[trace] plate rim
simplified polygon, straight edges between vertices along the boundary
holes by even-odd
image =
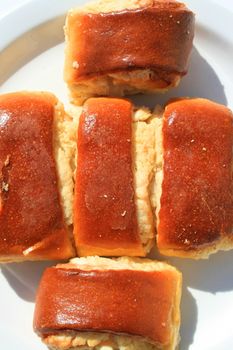
[[[19,37],[39,25],[52,19],[65,14],[69,9],[76,6],[77,7],[86,1],[83,0],[79,5],[79,0],[67,0],[63,1],[59,0],[50,0],[48,5],[48,0],[29,0],[16,7],[14,7],[1,16],[0,17],[0,32],[5,34],[1,37],[0,46],[0,53],[9,45]],[[216,2],[215,0],[184,0],[188,7],[204,7],[213,6],[217,11],[225,12],[225,15],[233,17],[233,3],[229,3],[229,7],[227,10],[226,5],[221,5],[220,1]],[[196,17],[198,23],[199,19],[202,23],[205,18],[201,18]],[[26,17],[27,20],[23,21],[18,19]],[[36,16],[32,16],[32,13],[36,13]],[[233,29],[233,20],[232,22],[232,31]],[[92,1],[94,0],[88,0],[85,2]],[[42,10],[46,8],[46,12]],[[13,29],[17,27],[17,30]]]

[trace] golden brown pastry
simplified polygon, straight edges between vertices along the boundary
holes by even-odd
[[[87,100],[80,119],[77,151],[78,155],[74,212],[74,235],[79,255],[121,255],[142,256],[147,254],[152,247],[155,230],[154,222],[157,217],[157,244],[161,254],[197,258],[203,258],[220,249],[231,249],[232,241],[232,113],[225,107],[204,99],[181,99],[168,103],[165,109],[159,108],[153,113],[145,109],[134,109],[130,102],[120,99],[96,98]]]
[[[178,85],[182,76],[187,73],[187,65],[192,46],[194,31],[194,14],[182,3],[172,0],[122,0],[118,1],[108,0],[100,0],[81,8],[73,9],[68,13],[65,27],[66,41],[66,52],[64,76],[69,88],[74,103],[79,104],[89,97],[96,96],[121,96],[143,92],[161,92]]]
[[[37,295],[34,317],[34,329],[46,344],[53,350],[77,349],[101,349],[116,350],[120,349],[131,350],[157,350],[161,349],[174,350],[179,340],[180,310],[179,311],[182,278],[180,273],[173,267],[165,263],[148,260],[124,258],[113,260],[97,257],[75,258],[69,263],[46,269],[42,278]]]
[[[61,172],[57,163],[59,160],[63,160],[62,166],[66,168],[67,172],[72,174],[66,159],[66,150],[61,145],[64,134],[61,127],[61,123],[66,123],[63,108],[52,94],[44,93],[19,92],[0,96],[0,233],[0,262],[51,259],[64,259],[74,256],[74,251],[71,242],[69,228],[71,211],[66,204],[70,202],[70,192],[72,192],[72,184],[61,178]],[[62,207],[64,203],[65,213]]]
[[[233,145],[233,121],[231,111],[225,107],[205,99],[180,99],[168,103],[160,123],[160,131],[162,130],[162,141],[157,138],[157,211],[158,215],[157,230],[157,242],[160,252],[167,255],[196,258],[205,258],[220,249],[224,250],[233,249],[233,157],[232,153]]]
[[[53,95],[46,93],[14,93],[0,96],[0,182],[0,261],[11,261],[67,258],[74,255],[71,240],[71,225],[74,224],[74,238],[79,255],[134,256],[145,256],[153,246],[155,233],[155,217],[157,217],[157,244],[161,253],[168,255],[202,258],[220,249],[231,249],[233,220],[232,181],[232,113],[225,107],[204,99],[181,99],[168,103],[164,112],[161,108],[152,113],[144,108],[136,109],[128,100],[109,98],[93,98],[88,100],[83,108],[73,107],[73,122],[66,116],[62,106]],[[73,175],[76,181],[74,194]]]
[[[75,181],[74,220],[74,236],[78,253],[81,256],[93,255],[112,256],[126,255],[131,256],[145,256],[154,243],[154,224],[150,201],[149,187],[153,178],[155,162],[154,133],[153,117],[147,110],[134,110],[132,105],[128,100],[108,98],[92,98],[85,103],[79,122],[77,137],[77,167]]]

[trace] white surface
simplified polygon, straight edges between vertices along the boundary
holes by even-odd
[[[62,28],[64,17],[54,18],[58,16],[64,14],[66,9],[76,4],[85,2],[76,0],[16,0],[6,1],[0,0],[0,50],[0,93],[24,89],[49,90],[55,92],[61,100],[66,101],[66,88],[62,80],[63,56],[63,33]],[[233,350],[233,252],[222,252],[213,256],[207,261],[194,261],[175,259],[169,260],[183,272],[184,282],[182,305],[181,350]],[[233,2],[229,0],[214,1],[200,0],[189,0],[185,1],[197,13],[197,24],[195,46],[192,56],[189,73],[183,80],[180,87],[167,94],[160,96],[139,96],[133,99],[139,104],[146,104],[153,107],[156,103],[162,103],[172,96],[197,96],[206,97],[227,105],[233,108],[233,75],[232,70],[233,48]],[[37,285],[46,263],[25,263],[21,264],[9,264],[1,268],[0,277],[0,309],[1,313],[0,324],[0,350],[41,350],[45,348],[34,334],[32,330],[33,302]]]

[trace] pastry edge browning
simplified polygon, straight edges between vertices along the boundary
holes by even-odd
[[[52,332],[48,335],[42,335],[43,342],[52,350],[82,350],[86,349],[101,350],[114,350],[176,350],[180,339],[179,335],[180,319],[180,303],[182,287],[182,275],[176,268],[166,263],[147,259],[123,257],[113,259],[103,258],[96,256],[89,256],[91,257],[74,258],[67,264],[58,264],[55,268],[70,269],[79,269],[83,271],[102,270],[129,270],[133,271],[137,270],[148,271],[174,271],[177,275],[176,292],[174,298],[174,302],[172,310],[172,334],[170,343],[166,345],[157,344],[153,344],[148,340],[141,337],[124,334],[117,334],[102,332],[57,331],[53,334]]]
[[[182,258],[190,258],[195,260],[202,259],[208,259],[211,255],[216,253],[219,251],[228,251],[233,249],[233,238],[231,239],[228,237],[224,237],[223,235],[223,237],[216,241],[212,243],[196,249],[185,250],[183,249],[177,249],[173,248],[169,249],[159,248],[160,253],[167,256],[172,256]]]

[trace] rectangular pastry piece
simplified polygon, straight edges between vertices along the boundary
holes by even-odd
[[[154,176],[155,156],[154,123],[150,113],[143,109],[134,111],[131,103],[127,100],[108,98],[93,98],[86,102],[79,120],[77,147],[77,165],[75,187],[74,212],[74,236],[78,253],[81,256],[93,255],[112,256],[126,255],[131,256],[145,256],[154,243],[154,223],[150,200],[150,186]]]
[[[233,124],[232,113],[226,107],[204,99],[182,99],[169,103],[166,107],[160,127],[162,131],[162,139],[157,144],[157,188],[163,187],[156,192],[161,194],[158,203],[157,211],[158,215],[158,227],[157,242],[160,252],[167,255],[196,258],[204,258],[220,249],[227,250],[233,248],[233,157],[232,153],[233,145]]]
[[[54,259],[63,259],[75,256],[70,238],[70,234],[68,226],[71,222],[72,210],[72,194],[73,190],[72,177],[72,171],[69,165],[69,150],[63,142],[67,136],[65,132],[66,124],[63,108],[52,94],[44,93],[19,92],[0,96],[0,258],[0,262],[31,260]],[[63,205],[66,210],[63,214]],[[61,175],[66,172],[66,176]]]
[[[72,9],[68,14],[65,27],[66,41],[66,52],[64,76],[69,88],[74,103],[80,104],[89,97],[96,96],[121,96],[143,92],[162,92],[179,84],[180,79],[187,71],[187,65],[192,46],[194,31],[194,14],[183,4],[175,1],[147,0],[124,0],[118,1],[100,0],[82,8]]]
[[[175,350],[179,339],[180,313],[180,304],[182,276],[175,268],[165,263],[147,260],[127,258],[110,259],[94,257],[72,259],[70,263],[46,269],[43,275],[37,294],[34,318],[34,329],[48,347],[54,350],[82,349],[135,350]]]

